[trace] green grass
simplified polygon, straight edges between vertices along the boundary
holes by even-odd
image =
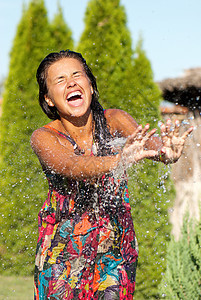
[[[33,300],[33,290],[34,292],[33,285],[33,277],[28,277],[10,276],[0,276],[0,300]]]

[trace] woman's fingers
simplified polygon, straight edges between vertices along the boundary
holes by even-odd
[[[133,134],[128,137],[127,140],[126,145],[132,144],[134,141],[135,139],[136,141],[136,137],[142,130],[142,125],[139,125],[136,129]]]
[[[161,123],[160,129],[161,133],[162,140],[167,134],[166,132],[166,128],[165,124]]]
[[[175,122],[174,127],[170,119],[168,119],[166,123],[166,125],[162,123],[161,126],[161,136],[163,140],[167,137],[172,138],[174,135],[177,138],[179,138],[180,123],[179,120],[175,120]],[[194,128],[192,125],[188,130],[184,132],[184,134],[180,137],[185,140],[188,136],[194,129]]]
[[[142,125],[138,126],[134,133],[130,136],[129,136],[127,140],[127,144],[132,144],[133,142],[137,140],[139,141],[144,139],[144,141],[148,140],[151,136],[155,134],[156,130],[157,129],[153,129],[149,132],[148,133],[149,128],[149,124],[146,124],[144,128],[143,129]]]
[[[155,128],[153,129],[149,132],[147,133],[146,138],[147,139],[148,139],[156,133],[157,129]]]
[[[145,149],[145,144],[148,139],[155,134],[156,130],[157,129],[152,129],[152,130],[148,132],[149,128],[149,124],[146,124],[144,128],[141,125],[137,127],[137,128],[133,134],[128,138],[125,146],[123,149],[123,153],[124,161],[125,159],[127,165],[135,163],[145,158],[150,158],[155,157],[158,155],[158,151]]]
[[[172,138],[173,136],[178,137],[179,137],[180,122],[177,120],[175,120],[175,122],[174,126],[172,122],[169,118],[164,125],[162,122],[161,127],[161,134],[162,140],[166,140],[167,137]]]
[[[133,138],[133,141],[138,140],[140,140],[141,139],[143,135],[143,130],[144,132],[142,125],[141,125],[137,128],[136,132],[134,132],[133,136],[132,134]]]
[[[179,136],[180,122],[177,120],[175,120],[174,136],[176,137],[180,137]]]
[[[166,123],[166,135],[170,137],[173,137],[174,133],[174,129],[172,123],[170,119],[168,119]]]
[[[182,136],[183,139],[185,140],[188,136],[194,129],[194,126],[191,126],[187,131],[186,130]]]

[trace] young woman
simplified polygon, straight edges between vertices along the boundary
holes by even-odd
[[[49,183],[49,191],[47,199],[39,213],[39,235],[36,254],[35,283],[35,299],[104,299],[108,300],[133,299],[138,252],[135,234],[130,209],[127,185],[126,171],[127,167],[145,158],[161,160],[165,163],[175,162],[180,157],[186,137],[193,129],[191,128],[179,137],[179,123],[176,122],[173,131],[170,120],[161,126],[161,138],[155,136],[156,129],[149,131],[149,124],[144,127],[138,125],[130,115],[123,111],[115,109],[103,110],[98,101],[98,92],[95,78],[86,63],[81,54],[68,50],[49,54],[41,63],[37,71],[37,78],[39,86],[39,99],[42,109],[52,121],[48,124],[34,132],[31,139],[31,145],[39,160]]]

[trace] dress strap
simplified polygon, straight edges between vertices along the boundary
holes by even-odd
[[[81,149],[70,135],[66,135],[66,134],[54,128],[49,125],[46,125],[42,127],[47,128],[54,131],[55,132],[59,135],[65,138],[73,145],[74,151],[75,154],[78,155],[84,154],[82,149]]]

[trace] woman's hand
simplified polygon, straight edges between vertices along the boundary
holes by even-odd
[[[170,119],[168,119],[166,123],[166,125],[162,123],[161,128],[161,137],[163,146],[162,147],[159,153],[159,159],[166,164],[173,163],[175,163],[180,157],[182,153],[184,146],[185,141],[188,136],[193,130],[193,126],[192,126],[186,131],[185,131],[183,135],[179,136],[180,122],[176,119],[174,126],[172,123]]]
[[[146,142],[155,134],[156,130],[157,129],[154,129],[149,132],[148,133],[149,128],[149,124],[147,124],[143,129],[142,125],[138,126],[137,128],[132,135],[127,138],[127,141],[122,151],[122,155],[123,163],[124,163],[126,167],[128,167],[137,162],[145,158],[154,158],[158,155],[158,151],[154,150],[150,150],[146,148]]]

